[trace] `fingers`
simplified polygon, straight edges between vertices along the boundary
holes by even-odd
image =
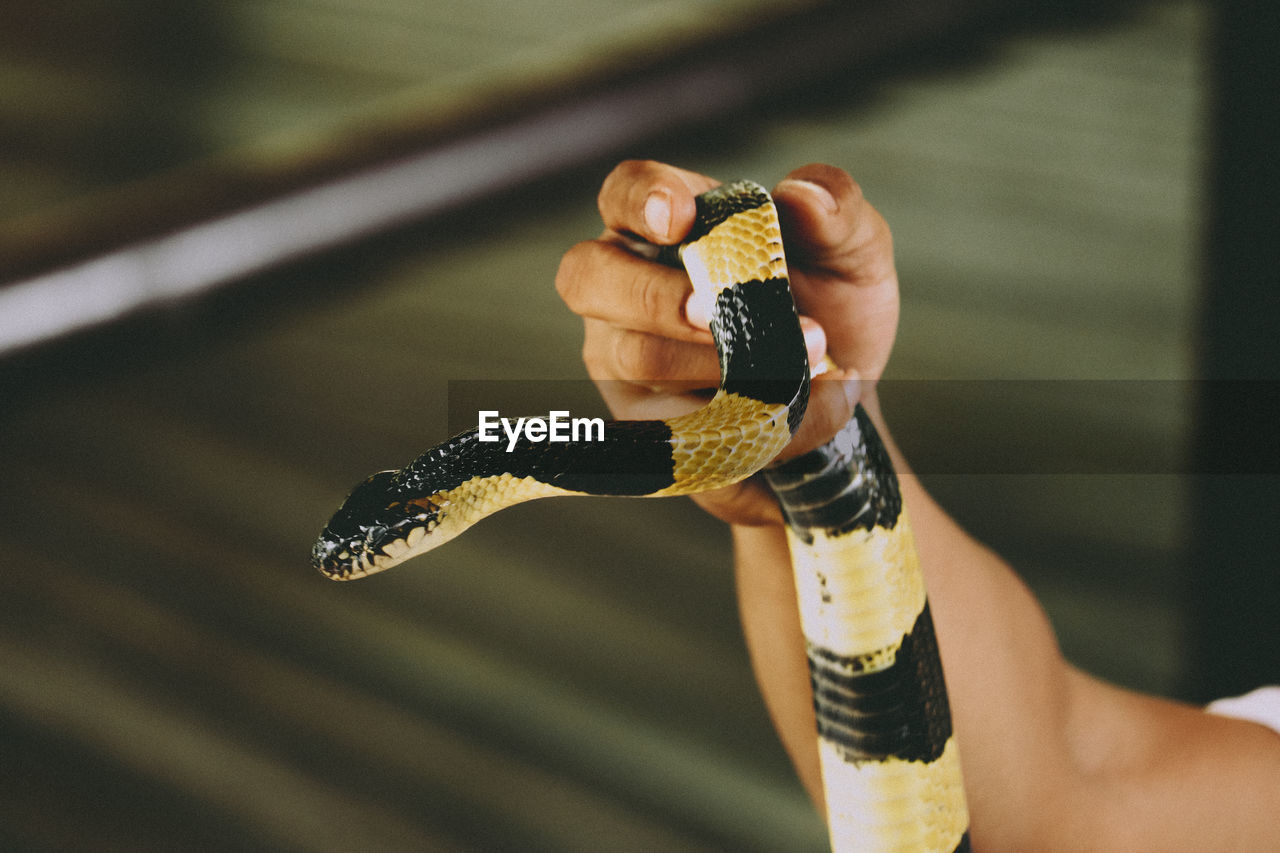
[[[621,381],[639,384],[650,390],[666,390],[678,393],[716,387],[719,383],[719,357],[711,343],[677,341],[661,335],[626,328],[593,318],[584,319],[583,360],[590,376],[597,381]],[[822,327],[810,318],[800,317],[800,323],[810,363],[819,365],[826,354],[826,334]]]
[[[881,374],[889,358],[897,328],[899,299],[891,233],[883,218],[865,198],[859,186],[847,173],[833,167],[813,164],[794,170],[774,191],[787,247],[793,293],[801,311],[816,318],[828,331],[828,349],[837,364],[857,370],[864,379],[874,382]]]
[[[676,340],[657,334],[625,328],[588,317],[584,322],[583,360],[592,379],[633,382],[651,389],[661,388],[681,392],[698,388],[715,387],[720,379],[718,357],[713,346]]]
[[[693,225],[696,213],[695,196],[717,184],[710,178],[653,161],[630,160],[619,165],[605,178],[597,202],[607,232],[601,239],[577,245],[563,258],[556,286],[567,305],[576,313],[653,334],[670,336],[678,340],[710,342],[705,322],[689,323],[685,306],[692,289],[684,272],[645,262],[625,247],[625,238],[636,237],[654,244],[669,245],[679,242]]]
[[[862,390],[861,380],[856,372],[835,370],[811,381],[809,402],[804,418],[788,446],[779,457],[780,461],[796,457],[825,444],[851,419]]]
[[[691,325],[685,314],[685,305],[691,290],[687,275],[682,271],[640,258],[623,247],[608,240],[592,240],[575,245],[563,256],[556,278],[557,291],[568,307],[576,314],[636,331],[665,336],[681,341],[707,343],[711,340],[709,330]]]
[[[719,183],[710,178],[653,161],[630,160],[619,164],[604,181],[597,202],[605,227],[617,233],[635,235],[654,243],[668,245],[676,243],[687,234],[695,219],[694,197]]]
[[[773,195],[779,211],[788,252],[802,266],[826,267],[839,272],[854,272],[860,279],[869,272],[859,268],[858,262],[866,260],[862,250],[868,249],[879,253],[891,246],[891,238],[883,219],[864,197],[860,187],[846,171],[822,164],[811,164],[792,171],[775,189]]]
[[[563,258],[556,285],[566,304],[578,314],[650,333],[690,342],[709,342],[705,316],[691,311],[687,300],[692,291],[684,272],[640,259],[622,245],[618,235],[633,235],[654,242],[677,243],[694,222],[694,195],[714,185],[710,178],[649,161],[629,161],[618,166],[605,180],[598,201],[608,231],[602,239],[578,244]],[[849,318],[867,315],[885,318],[890,329],[896,324],[896,278],[893,266],[891,237],[885,224],[848,173],[833,167],[814,164],[795,170],[774,189],[793,270],[793,286],[802,312],[813,314],[835,332],[835,340],[843,346],[851,338]],[[875,373],[877,357],[864,358],[861,352],[869,348],[886,357],[893,332],[886,337],[878,320],[871,338],[861,338],[856,359],[840,351],[840,362],[856,366],[865,374]]]
[[[715,185],[713,180],[654,162],[629,161],[617,166],[604,182],[597,202],[607,231],[600,239],[581,243],[564,255],[556,279],[557,290],[569,308],[584,318],[583,360],[614,415],[628,419],[666,418],[691,411],[706,403],[696,391],[717,386],[720,368],[709,330],[690,325],[684,310],[691,288],[686,273],[641,258],[628,248],[626,238],[633,237],[656,244],[675,244],[693,227],[696,195]]]

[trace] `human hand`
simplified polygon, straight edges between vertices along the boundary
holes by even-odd
[[[584,363],[614,415],[630,419],[666,418],[700,408],[719,380],[719,368],[706,317],[689,298],[692,290],[685,272],[648,261],[629,249],[636,238],[658,245],[679,244],[694,223],[694,196],[719,184],[710,178],[647,160],[621,163],[604,181],[597,203],[606,229],[599,238],[576,245],[562,259],[556,282],[562,300],[584,319]],[[898,291],[889,228],[847,173],[829,166],[809,165],[793,171],[773,191],[782,227],[793,291],[800,313],[811,365],[828,355],[840,369],[815,379],[803,424],[783,456],[795,456],[823,443],[848,421],[861,391],[880,377],[892,347],[898,316]],[[758,477],[694,498],[705,509],[728,523],[752,525],[782,522],[777,504]]]

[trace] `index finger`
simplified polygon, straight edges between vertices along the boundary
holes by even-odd
[[[670,245],[680,241],[692,227],[695,217],[695,196],[718,185],[717,181],[705,176],[653,161],[629,160],[618,165],[605,179],[598,197],[598,208],[606,228],[623,235],[634,235],[657,245]]]

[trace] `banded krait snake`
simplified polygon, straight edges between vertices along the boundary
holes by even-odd
[[[736,483],[765,468],[788,443],[807,406],[810,375],[805,346],[790,291],[776,209],[764,188],[745,182],[720,187],[697,198],[697,223],[677,252],[696,290],[715,299],[712,330],[721,362],[721,388],[702,410],[663,421],[607,422],[602,441],[569,444],[533,443],[523,436],[513,453],[502,443],[480,442],[475,429],[456,436],[401,469],[374,474],[355,489],[324,529],[312,552],[314,565],[330,578],[350,579],[381,571],[442,544],[500,508],[539,497],[581,494],[639,496],[685,495]],[[765,471],[784,509],[809,660],[832,847],[844,851],[953,851],[969,849],[966,810],[946,694],[924,585],[896,476],[871,421],[859,406],[853,419],[825,446]]]

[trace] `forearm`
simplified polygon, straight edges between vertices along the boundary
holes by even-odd
[[[1063,739],[1047,736],[1052,728],[1064,729],[1065,721],[1052,718],[1065,707],[1066,671],[1037,603],[1011,573],[1002,570],[998,560],[967,537],[904,477],[905,496],[926,573],[926,585],[937,630],[966,784],[976,849],[1047,849],[1026,845],[1025,827],[1011,826],[1000,816],[1040,816],[1063,803],[1053,783],[1066,777]],[[823,801],[806,657],[785,535],[781,526],[733,528],[740,606],[748,646],[767,707],[805,787],[820,808]]]
[[[916,538],[941,647],[974,820],[975,848],[999,850],[1247,850],[1280,849],[1280,736],[1255,724],[1215,717],[1198,708],[1117,688],[1074,668],[1061,655],[1051,625],[1031,591],[1002,559],[964,532],[926,492],[890,439],[889,447],[900,472],[904,499],[913,514]],[[872,397],[867,404],[885,436],[890,435]]]
[[[1113,689],[1073,670],[1062,658],[1049,623],[1029,590],[997,556],[972,539],[930,498],[890,443],[925,573],[960,745],[976,849],[1179,849],[1199,832],[1195,849],[1226,849],[1229,832],[1272,832],[1259,818],[1262,796],[1280,797],[1275,781],[1267,788],[1268,746],[1273,781],[1280,739],[1255,726],[1210,718],[1199,711]],[[749,646],[767,705],[808,791],[821,803],[821,790],[803,642],[782,527],[734,528],[741,611]],[[1214,784],[1215,775],[1232,763],[1232,779],[1264,780],[1250,791]],[[1221,758],[1202,747],[1207,731],[1232,743]],[[1218,814],[1187,820],[1211,802]],[[874,399],[865,403],[887,439]]]

